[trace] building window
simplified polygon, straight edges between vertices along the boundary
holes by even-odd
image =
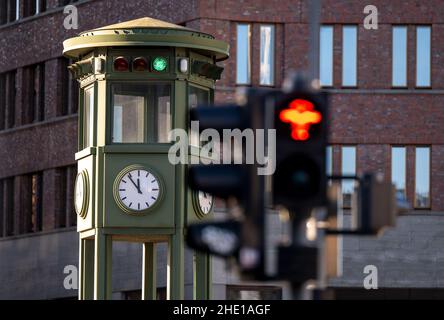
[[[24,68],[24,80],[26,84],[24,89],[25,93],[23,97],[23,103],[26,108],[26,112],[24,116],[23,123],[25,124],[43,121],[45,117],[45,112],[44,108],[45,104],[45,63],[41,63],[31,66]]]
[[[46,10],[46,0],[29,0],[24,3],[25,4],[24,11],[24,17],[26,17],[36,15]]]
[[[343,146],[342,149],[341,174],[347,176],[356,176],[356,147],[352,146]],[[352,196],[354,192],[355,182],[354,180],[342,180],[342,190],[343,204],[344,208],[351,208],[351,202]]]
[[[0,74],[0,130],[11,128],[14,126],[15,118],[15,103],[16,89],[15,85],[16,71]]]
[[[405,197],[406,193],[406,147],[392,147],[391,152],[391,182],[395,185],[397,193],[402,193]]]
[[[414,203],[416,208],[430,208],[430,147],[417,147],[415,150],[415,199]]]
[[[6,179],[0,180],[0,236],[3,237],[10,236],[14,235],[14,178],[8,178]]]
[[[78,110],[78,102],[79,86],[77,81],[68,70],[68,66],[73,62],[70,60],[65,58],[61,58],[60,63],[60,69],[59,78],[60,76],[62,86],[60,98],[61,99],[58,111],[58,115],[61,116],[72,114],[76,114]]]
[[[93,145],[93,139],[94,117],[94,86],[92,85],[84,90],[83,103],[84,107],[83,112],[83,148],[89,147]]]
[[[395,87],[403,87],[407,86],[407,26],[394,26],[392,32],[392,85]]]
[[[171,88],[170,84],[157,83],[157,84],[112,84],[113,110],[113,116],[112,143],[166,143],[170,141],[168,135],[172,125],[171,118],[170,96]]]
[[[42,12],[46,11],[46,0],[35,0],[35,14],[38,14]]]
[[[31,199],[31,218],[30,220],[31,224],[30,226],[31,232],[37,232],[42,230],[42,214],[43,192],[43,182],[42,173],[36,173],[31,176],[31,192],[32,196]]]
[[[357,26],[353,26],[343,26],[343,35],[342,58],[342,85],[344,86],[353,87],[357,85]]]
[[[15,20],[19,20],[20,18],[20,0],[16,0],[15,3],[16,1],[15,10],[16,8],[15,16]]]
[[[326,174],[328,175],[332,175],[333,173],[333,147],[331,146],[327,146],[326,151]]]
[[[75,210],[73,205],[74,199],[73,197],[74,193],[74,188],[75,180],[77,172],[77,165],[58,168],[56,172],[56,184],[57,190],[55,193],[56,223],[56,227],[61,228],[70,227],[76,225],[76,215]]]
[[[236,83],[239,84],[251,84],[251,52],[250,48],[251,44],[251,36],[250,25],[246,24],[237,24],[237,53],[236,64],[237,62]]]
[[[323,86],[333,86],[333,26],[321,26],[320,31],[320,59],[319,63],[320,79],[320,84]]]
[[[416,29],[416,87],[430,87],[431,83],[431,26],[418,26]]]
[[[6,80],[6,74],[2,73],[4,74],[0,74],[0,130],[1,130],[5,129],[5,125],[6,107]]]
[[[260,85],[267,85],[271,86],[274,85],[274,61],[275,39],[275,29],[273,25],[262,25],[260,28]]]
[[[1,0],[0,3],[0,25],[8,23],[13,22],[19,19],[20,15],[20,1],[18,0]]]
[[[8,15],[7,10],[8,4],[7,6],[7,1],[0,1],[0,25],[6,24],[7,22],[7,17]]]

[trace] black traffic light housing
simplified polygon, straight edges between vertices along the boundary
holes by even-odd
[[[244,274],[256,279],[265,278],[265,237],[264,233],[265,223],[265,177],[258,174],[259,165],[256,160],[254,163],[231,164],[191,165],[188,171],[188,182],[191,189],[207,192],[221,198],[235,198],[243,209],[244,213],[241,221],[216,222],[189,226],[187,234],[187,243],[192,248],[221,256],[235,256],[238,260],[241,270]],[[214,129],[221,133],[225,129],[252,129],[254,133],[254,142],[256,146],[256,129],[265,129],[265,103],[267,96],[274,93],[250,89],[246,96],[246,104],[242,106],[229,105],[229,106],[198,107],[190,111],[190,117],[192,121],[199,121],[199,130]],[[221,249],[217,242],[228,244]]]
[[[300,86],[287,93],[283,93],[276,101],[274,116],[274,124],[276,131],[276,169],[273,179],[273,202],[278,205],[282,205],[291,210],[327,205],[326,151],[328,130],[328,97],[327,93]]]

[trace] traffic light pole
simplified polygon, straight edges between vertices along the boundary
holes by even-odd
[[[290,210],[290,216],[292,228],[292,239],[291,250],[287,253],[294,257],[298,257],[296,262],[293,266],[293,271],[289,270],[291,273],[290,281],[292,296],[293,300],[310,300],[313,298],[307,295],[306,286],[307,281],[315,279],[317,268],[317,262],[316,258],[317,254],[317,248],[309,245],[305,235],[306,225],[306,221],[311,213],[311,208],[304,207]],[[303,266],[298,262],[304,261]],[[281,268],[284,266],[278,266]]]

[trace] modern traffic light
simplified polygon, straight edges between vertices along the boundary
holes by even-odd
[[[258,174],[259,164],[254,160],[253,163],[230,164],[194,165],[189,167],[188,176],[189,184],[192,189],[207,192],[221,198],[235,198],[243,211],[243,217],[237,221],[233,219],[226,222],[218,222],[192,225],[188,227],[187,238],[187,243],[192,248],[221,256],[235,256],[238,260],[241,270],[256,279],[264,277],[265,260],[264,256],[265,240],[264,230],[265,208],[265,177]],[[264,129],[265,102],[267,93],[250,90],[247,96],[247,103],[243,106],[198,107],[190,111],[190,117],[192,121],[199,121],[199,130],[214,129],[220,132],[227,130],[251,130]],[[245,158],[245,148],[242,148],[242,158]],[[247,139],[239,145],[247,144]]]
[[[390,182],[379,179],[376,175],[367,173],[363,175],[360,182],[353,195],[352,200],[352,225],[354,229],[363,234],[378,234],[385,228],[395,226],[398,209],[395,186]]]
[[[287,93],[283,93],[277,100],[275,107],[274,125],[276,130],[276,171],[273,178],[273,202],[277,205],[282,205],[291,210],[295,209],[322,206],[326,204],[326,188],[327,182],[325,168],[325,163],[327,140],[327,129],[328,125],[327,112],[328,107],[327,94],[319,91],[315,91],[304,86],[300,86]]]

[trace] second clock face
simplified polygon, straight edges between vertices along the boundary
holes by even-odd
[[[87,171],[81,171],[77,176],[75,184],[74,201],[75,210],[78,215],[84,219],[87,213],[88,201],[88,180]]]
[[[160,183],[158,178],[151,172],[149,170],[140,168],[129,171],[122,176],[118,184],[118,196],[120,201],[127,209],[138,212],[139,211],[145,211],[151,207],[159,200],[160,194]]]
[[[206,215],[211,211],[213,204],[213,197],[211,194],[201,191],[199,191],[198,194],[198,204],[201,211],[204,215]]]
[[[75,185],[75,208],[76,212],[80,215],[83,209],[84,204],[85,190],[84,182],[81,172],[77,177]]]

